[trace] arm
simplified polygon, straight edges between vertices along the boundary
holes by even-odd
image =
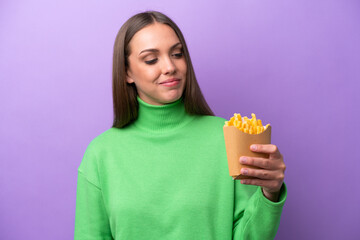
[[[235,181],[235,202],[234,215],[233,236],[233,240],[266,240],[274,239],[279,225],[282,211],[285,200],[286,200],[287,192],[285,184],[281,188],[278,202],[272,202],[264,196],[260,187],[242,185],[239,181]]]
[[[274,239],[279,225],[282,210],[287,194],[286,187],[283,182],[284,178],[284,174],[286,167],[284,163],[283,158],[278,149],[277,146],[269,144],[256,144],[255,148],[251,148],[252,151],[261,152],[269,154],[269,158],[245,157],[240,157],[240,163],[248,165],[258,167],[258,169],[246,168],[241,168],[241,174],[254,177],[256,179],[244,179],[240,182],[235,180],[235,204],[234,227],[233,240],[248,239]],[[246,200],[241,201],[240,199],[247,195],[248,189],[256,189],[255,193],[245,202]]]
[[[109,222],[103,200],[101,189],[97,186],[87,180],[85,175],[79,171],[78,175],[76,204],[75,227],[74,240],[88,239],[99,240],[107,240],[113,239],[111,234]]]
[[[83,158],[78,170],[76,201],[75,228],[74,235],[74,240],[108,240],[113,239],[110,227],[109,218],[105,206],[103,193],[101,187],[101,182],[98,174],[99,172],[99,168],[98,159],[95,152],[96,146],[95,147],[90,144],[86,150]]]

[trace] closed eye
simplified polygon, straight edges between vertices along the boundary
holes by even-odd
[[[145,61],[145,63],[151,65],[151,64],[155,64],[157,62],[157,58],[147,61]]]
[[[175,56],[177,58],[181,58],[183,55],[182,51],[181,53],[176,53],[172,55]]]

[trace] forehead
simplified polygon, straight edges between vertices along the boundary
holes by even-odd
[[[160,50],[169,48],[176,43],[180,41],[175,32],[171,27],[165,24],[159,23],[154,23],[142,29],[136,33],[130,41],[129,44],[131,52],[138,53],[144,49],[155,48]]]

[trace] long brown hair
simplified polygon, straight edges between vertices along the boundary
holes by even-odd
[[[113,89],[113,102],[114,114],[113,127],[118,128],[122,128],[126,126],[137,119],[138,115],[138,109],[137,92],[135,84],[130,84],[126,82],[126,73],[128,65],[128,57],[130,54],[129,43],[132,38],[138,31],[147,26],[156,22],[169,25],[176,33],[183,47],[183,51],[187,65],[186,84],[182,95],[186,112],[192,115],[214,115],[204,98],[197,81],[184,37],[177,25],[167,16],[157,11],[145,11],[147,12],[138,13],[127,20],[120,29],[116,37],[114,45],[113,62],[112,87]]]

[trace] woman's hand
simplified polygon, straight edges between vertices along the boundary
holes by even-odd
[[[241,180],[242,184],[261,186],[264,196],[270,200],[275,202],[278,201],[280,190],[282,186],[284,178],[284,174],[286,167],[283,160],[283,157],[280,153],[276,145],[268,144],[254,144],[250,146],[250,150],[254,152],[265,153],[269,154],[269,158],[264,158],[252,157],[244,156],[240,157],[240,163],[244,165],[255,166],[261,169],[243,168],[241,170],[241,174],[248,176],[253,176],[259,179],[245,179]]]

